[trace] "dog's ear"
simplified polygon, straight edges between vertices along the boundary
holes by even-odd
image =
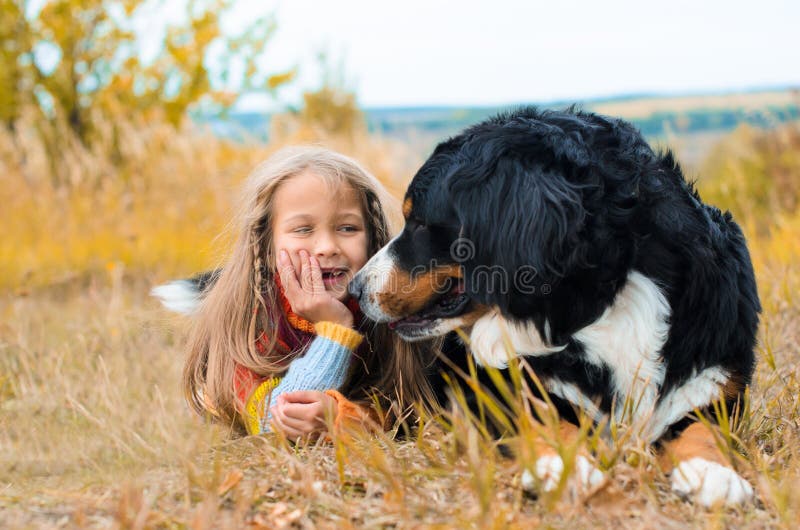
[[[458,214],[462,229],[462,237],[472,245],[474,258],[464,261],[468,292],[482,302],[506,309],[511,295],[515,293],[530,295],[548,295],[558,282],[585,259],[587,250],[585,241],[580,237],[587,215],[583,202],[584,183],[571,178],[568,172],[579,171],[588,160],[554,160],[550,148],[546,158],[535,156],[536,151],[542,152],[542,143],[533,150],[534,156],[516,156],[508,152],[487,156],[484,151],[481,163],[464,164],[451,175],[449,190],[450,199]]]

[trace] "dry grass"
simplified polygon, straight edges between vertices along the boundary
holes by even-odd
[[[537,525],[560,528],[797,527],[800,519],[800,417],[798,367],[800,360],[800,279],[793,268],[800,258],[800,214],[786,209],[779,218],[765,220],[758,202],[743,202],[739,214],[747,228],[765,310],[760,337],[760,359],[748,415],[732,430],[732,438],[748,456],[735,464],[756,487],[758,502],[739,508],[705,510],[673,495],[649,452],[633,441],[618,441],[595,451],[610,480],[594,494],[577,498],[567,489],[536,499],[520,491],[519,470],[532,456],[525,436],[514,443],[520,459],[505,458],[468,422],[460,421],[450,430],[429,422],[412,441],[369,437],[295,448],[274,437],[235,439],[195,418],[184,403],[179,389],[182,320],[166,315],[146,294],[152,282],[207,266],[214,258],[208,242],[226,220],[230,189],[265,152],[257,146],[228,146],[213,140],[170,139],[148,145],[148,164],[141,167],[139,187],[104,185],[87,195],[60,192],[29,178],[36,195],[25,191],[25,178],[5,157],[5,180],[0,190],[2,230],[0,252],[5,290],[0,296],[0,527],[225,528],[359,528],[363,527],[528,528]],[[406,167],[387,154],[380,162],[385,180],[400,179]],[[374,162],[382,148],[372,146],[352,154]],[[741,138],[738,152],[764,156]],[[799,180],[800,172],[781,150],[785,167]],[[118,236],[127,228],[135,230],[135,242]],[[715,195],[719,182],[708,181],[707,194]],[[131,206],[114,208],[128,192]],[[575,447],[558,446],[564,455],[574,454]],[[176,159],[167,155],[176,144]],[[581,442],[594,448],[596,439]]]

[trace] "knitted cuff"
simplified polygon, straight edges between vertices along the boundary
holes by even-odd
[[[352,329],[333,322],[325,321],[315,323],[315,330],[318,336],[322,336],[336,342],[341,345],[351,350],[356,350],[364,338],[360,333]]]
[[[262,382],[251,394],[246,403],[242,416],[243,421],[249,435],[259,434],[260,431],[261,417],[264,412],[264,404],[267,400],[269,394],[280,382],[281,378],[271,378]]]

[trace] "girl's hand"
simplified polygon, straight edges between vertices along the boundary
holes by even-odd
[[[280,431],[288,438],[292,440],[318,434],[327,430],[327,421],[335,417],[337,406],[336,400],[323,392],[317,391],[304,390],[284,393],[278,396],[275,404],[270,409],[273,428]]]
[[[300,270],[296,271],[288,254],[285,250],[280,250],[278,256],[278,271],[284,291],[294,313],[314,323],[325,321],[334,322],[347,327],[353,328],[353,316],[347,307],[341,302],[330,295],[325,288],[319,263],[314,257],[304,250],[299,251]]]

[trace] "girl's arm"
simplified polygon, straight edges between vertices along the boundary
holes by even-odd
[[[292,361],[285,375],[281,378],[272,378],[260,383],[247,400],[243,414],[244,421],[249,434],[270,432],[271,408],[276,402],[279,395],[298,390],[312,390],[323,391],[340,388],[344,382],[353,353],[363,340],[363,336],[353,329],[331,322],[318,322],[315,326],[316,336],[303,356]],[[329,394],[337,401],[337,410],[342,408],[336,396]]]
[[[339,426],[343,419],[360,419],[369,413],[352,414],[362,408],[347,400],[336,391],[344,382],[353,353],[364,338],[352,329],[353,315],[343,303],[326,292],[319,263],[316,258],[303,249],[299,251],[300,270],[296,271],[287,252],[281,248],[278,258],[280,282],[293,312],[315,324],[316,337],[302,358],[294,360],[283,378],[262,383],[246,404],[245,422],[250,433],[270,432],[273,423],[282,431],[293,434],[314,432],[324,421],[328,407],[336,409],[335,425]]]

